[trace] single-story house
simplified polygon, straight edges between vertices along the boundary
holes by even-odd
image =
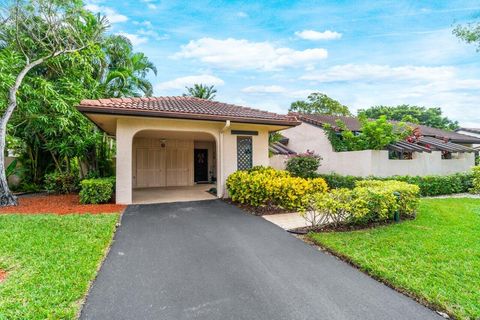
[[[461,134],[474,137],[480,139],[480,128],[467,128],[464,127],[457,129],[456,132]],[[478,150],[480,147],[480,143],[476,143],[472,145],[472,147]]]
[[[217,198],[226,196],[225,181],[229,175],[239,169],[246,169],[256,165],[269,165],[269,132],[290,128],[300,124],[294,116],[283,115],[230,104],[191,97],[152,97],[150,98],[118,98],[81,101],[77,108],[100,128],[116,139],[116,203],[130,204],[146,197],[153,197],[150,201],[155,202],[155,197],[169,190],[190,195],[195,192],[205,193],[207,187],[216,187]],[[199,189],[191,188],[198,185]]]
[[[291,115],[301,121],[301,125],[286,129],[280,132],[284,138],[279,142],[290,152],[303,153],[308,150],[320,155],[323,159],[319,168],[319,173],[336,173],[345,175],[386,177],[394,175],[442,175],[467,171],[474,165],[475,159],[473,144],[480,144],[480,138],[469,136],[455,132],[443,130],[422,125],[414,125],[418,138],[413,141],[400,141],[389,146],[384,150],[371,150],[335,152],[331,144],[324,126],[328,124],[333,127],[337,127],[337,120],[342,121],[348,129],[355,133],[361,131],[361,122],[354,117],[296,113]],[[270,160],[270,166],[280,169],[285,168],[285,162],[290,155],[287,151],[280,152],[278,146],[270,149],[274,155]]]

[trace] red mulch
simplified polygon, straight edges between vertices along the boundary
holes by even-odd
[[[7,276],[7,272],[1,269],[0,270],[0,283],[5,280]]]
[[[0,214],[10,213],[25,214],[33,214],[52,213],[61,215],[65,214],[94,213],[92,214],[105,213],[117,213],[122,211],[126,206],[122,205],[112,204],[84,205],[79,203],[79,196],[74,194],[69,195],[40,195],[24,197],[19,197],[19,206],[4,207],[0,208]]]

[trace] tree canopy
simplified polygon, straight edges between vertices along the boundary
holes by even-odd
[[[457,121],[450,120],[442,115],[442,110],[439,108],[429,108],[404,104],[405,105],[393,106],[375,106],[365,109],[360,109],[358,112],[359,116],[360,114],[372,119],[378,119],[382,116],[386,116],[386,119],[420,124],[442,129],[451,130],[457,129],[459,126]]]
[[[342,104],[336,100],[327,96],[326,94],[320,93],[313,93],[308,96],[306,100],[301,100],[293,102],[290,107],[289,111],[295,112],[306,113],[310,114],[313,113],[342,116],[347,116],[352,115],[348,107]]]
[[[193,87],[186,87],[187,92],[182,95],[184,96],[188,96],[195,97],[203,99],[212,100],[215,98],[217,91],[214,87],[214,85],[209,86],[202,84],[194,84]]]
[[[480,51],[480,22],[475,22],[477,23],[470,23],[466,25],[457,25],[453,31],[453,34],[467,43],[474,44],[477,46],[477,50]]]

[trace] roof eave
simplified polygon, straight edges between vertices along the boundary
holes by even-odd
[[[276,125],[290,127],[294,127],[300,125],[301,121],[289,121],[253,118],[244,118],[236,116],[227,116],[213,115],[197,114],[151,111],[143,111],[124,109],[100,108],[96,106],[78,105],[76,107],[80,112],[85,113],[112,115],[125,115],[145,117],[167,118],[174,119],[178,119],[212,121],[222,121],[231,120],[232,122],[243,123],[259,124]]]

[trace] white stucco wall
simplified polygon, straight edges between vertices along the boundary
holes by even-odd
[[[237,170],[237,139],[238,135],[232,135],[231,130],[239,130],[258,131],[258,135],[252,135],[253,161],[253,165],[269,165],[268,148],[268,132],[277,128],[272,126],[251,124],[241,124],[231,123],[230,127],[224,128],[226,123],[222,122],[187,120],[135,117],[118,117],[116,121],[117,157],[116,158],[116,197],[117,203],[126,204],[132,203],[132,142],[136,133],[145,130],[152,130],[194,132],[199,132],[208,133],[214,137],[216,144],[216,171],[218,196],[221,197],[226,194],[225,185],[225,180],[229,175]]]
[[[323,158],[318,173],[336,173],[344,175],[365,176],[372,176],[386,177],[396,175],[444,175],[459,172],[464,172],[469,170],[474,164],[474,153],[465,153],[457,154],[455,159],[441,159],[441,152],[437,151],[429,153],[414,153],[413,160],[390,160],[388,157],[388,151],[382,150],[369,150],[345,152],[335,152],[332,147],[324,130],[316,126],[304,123],[299,126],[281,131],[281,134],[289,139],[288,148],[298,153],[302,153],[308,150],[313,151]],[[277,158],[271,158],[271,165],[279,169],[285,168]]]

